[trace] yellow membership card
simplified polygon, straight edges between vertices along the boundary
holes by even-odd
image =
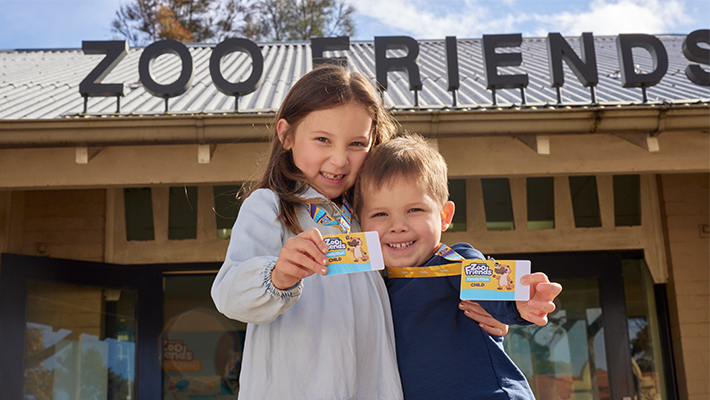
[[[462,262],[461,275],[461,292],[460,299],[465,300],[529,300],[530,296],[529,286],[520,284],[520,278],[530,273],[531,262],[527,260],[466,260]]]
[[[322,237],[328,246],[329,251],[326,255],[328,258],[328,272],[324,276],[384,269],[384,264],[378,234],[377,231],[365,232],[331,235],[327,235]]]

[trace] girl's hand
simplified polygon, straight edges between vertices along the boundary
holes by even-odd
[[[467,300],[466,300],[459,303],[459,308],[464,311],[466,316],[479,323],[479,326],[486,332],[492,335],[499,336],[505,336],[508,332],[508,325],[502,323],[494,318],[477,303]]]
[[[553,301],[559,295],[562,290],[562,286],[558,283],[550,282],[547,276],[541,272],[537,272],[521,277],[521,284],[530,285],[530,300],[526,301],[517,301],[516,304],[521,317],[526,320],[540,326],[545,326],[548,321],[547,315],[555,310],[556,307]]]
[[[323,274],[327,273],[327,259],[326,255],[328,248],[317,228],[312,228],[307,231],[301,233],[295,237],[287,240],[279,255],[271,274],[272,283],[277,289],[284,290],[293,286],[303,279],[316,273]]]

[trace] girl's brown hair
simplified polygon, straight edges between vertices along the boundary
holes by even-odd
[[[354,102],[365,108],[372,119],[371,136],[371,143],[373,147],[388,140],[393,135],[395,128],[393,119],[381,104],[381,100],[373,86],[359,73],[350,71],[345,67],[333,65],[324,65],[311,71],[298,80],[288,93],[274,119],[272,143],[270,155],[263,178],[254,185],[253,189],[266,188],[273,190],[279,197],[280,211],[278,219],[295,234],[301,233],[302,229],[297,219],[294,205],[304,200],[302,196],[306,190],[306,178],[295,165],[291,150],[285,150],[276,129],[279,120],[284,119],[289,124],[289,129],[284,136],[284,139],[293,135],[299,123],[310,113],[314,111],[328,109]],[[344,194],[352,199],[352,187]]]

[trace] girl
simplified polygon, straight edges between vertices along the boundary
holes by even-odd
[[[396,359],[390,305],[382,278],[377,271],[321,277],[327,272],[326,246],[321,235],[360,230],[358,222],[352,219],[348,201],[358,172],[369,150],[390,137],[394,130],[393,122],[380,104],[376,90],[360,75],[338,66],[324,66],[307,73],[290,90],[276,116],[274,138],[265,174],[242,205],[234,227],[226,259],[213,284],[212,296],[218,310],[230,318],[248,322],[240,380],[239,399],[402,399],[402,394]],[[312,218],[323,210],[331,217],[330,223],[319,224]]]

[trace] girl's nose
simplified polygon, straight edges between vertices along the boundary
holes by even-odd
[[[346,166],[348,163],[348,156],[347,151],[339,150],[340,149],[335,149],[330,156],[330,162],[335,166],[340,168]]]

